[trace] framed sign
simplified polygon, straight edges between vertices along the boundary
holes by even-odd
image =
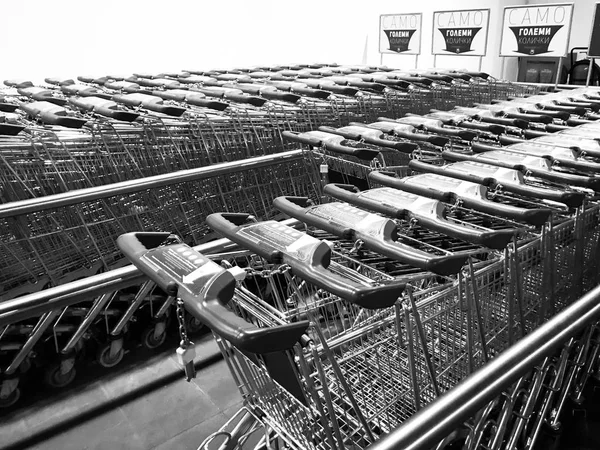
[[[422,13],[415,13],[413,14],[396,14],[380,15],[379,53],[397,54],[419,55],[421,48]]]
[[[432,54],[439,55],[482,56],[486,56],[487,41],[489,25],[489,9],[476,9],[472,10],[436,11],[433,16]]]
[[[524,56],[563,57],[567,54],[573,9],[573,3],[562,3],[560,4],[541,4],[534,6],[521,6],[505,7],[503,19],[501,42],[499,56]]]
[[[592,27],[591,31],[589,48],[588,53],[588,57],[593,58],[600,58],[600,3],[596,3],[594,11],[594,17],[592,23]]]

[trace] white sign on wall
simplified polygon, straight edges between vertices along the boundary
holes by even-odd
[[[396,54],[419,55],[421,48],[422,13],[415,13],[413,14],[389,14],[380,16],[380,25],[379,48],[380,53]]]
[[[567,54],[573,9],[573,3],[562,3],[560,4],[541,4],[537,6],[522,6],[506,7],[504,11],[500,52],[500,56],[524,56],[563,57]]]
[[[480,56],[486,56],[487,39],[489,26],[489,9],[475,9],[473,10],[439,11],[434,12],[433,19],[432,54],[439,55]]]

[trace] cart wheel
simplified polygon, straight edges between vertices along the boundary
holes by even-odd
[[[97,359],[100,365],[104,367],[109,368],[113,367],[120,363],[124,355],[124,351],[122,347],[119,350],[115,355],[111,356],[110,352],[111,346],[110,344],[104,346],[99,350],[98,354]]]
[[[19,388],[15,388],[9,395],[8,397],[4,398],[0,397],[0,409],[4,408],[8,408],[12,406],[17,403],[20,398],[21,392]]]
[[[62,388],[70,384],[75,379],[76,373],[74,366],[66,373],[63,373],[61,369],[62,365],[60,361],[51,364],[44,372],[44,381],[46,385],[52,388]]]
[[[142,341],[145,347],[149,349],[155,349],[162,345],[165,342],[167,334],[166,333],[166,329],[158,336],[155,335],[155,327],[153,326],[146,329],[143,333],[142,337]]]
[[[22,362],[19,367],[19,373],[24,374],[26,374],[31,368],[33,364],[32,365],[31,359],[27,357]]]
[[[194,317],[188,314],[185,319],[187,331],[194,334],[198,333],[204,329],[205,327],[203,323]]]

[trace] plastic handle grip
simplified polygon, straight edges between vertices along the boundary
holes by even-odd
[[[523,132],[523,136],[527,139],[533,139],[539,137],[548,136],[549,134],[550,133],[538,130],[524,130]]]
[[[506,128],[503,126],[495,124],[488,124],[475,122],[463,121],[456,126],[463,128],[476,130],[493,134],[500,135],[506,133]]]
[[[147,256],[151,251],[157,252],[157,248],[169,237],[170,233],[127,233],[117,239],[118,246],[132,263],[152,280],[171,295],[178,295],[183,301],[188,311],[215,332],[242,350],[254,353],[268,353],[289,349],[302,337],[309,325],[309,321],[304,321],[267,328],[259,328],[238,316],[225,306],[234,297],[236,279],[227,271],[201,254],[186,246],[185,251],[189,260],[190,254],[194,257],[194,265],[201,266],[196,271],[184,275],[178,279],[171,273],[156,267],[156,263],[150,262]],[[190,281],[186,280],[186,276],[193,278],[194,288],[189,288]],[[161,247],[165,252],[169,252],[169,246]]]
[[[507,126],[516,127],[522,129],[526,129],[529,127],[529,123],[527,120],[514,118],[508,118],[494,117],[484,116],[479,119],[483,122],[492,123]]]
[[[302,251],[302,257],[288,248],[277,248],[266,240],[257,241],[243,236],[246,227],[244,223],[248,218],[249,214],[240,214],[216,213],[208,216],[206,222],[211,228],[240,245],[251,250],[270,261],[277,263],[282,262],[290,265],[292,272],[310,283],[359,306],[369,309],[378,309],[388,307],[394,304],[405,287],[404,283],[395,282],[373,286],[359,283],[328,270],[330,264],[331,250],[325,242],[309,238],[311,242]],[[260,223],[253,225],[264,226],[268,224]]]
[[[595,121],[596,120],[576,119],[571,118],[566,121],[566,124],[571,127],[588,124],[589,123],[594,123]]]
[[[275,90],[270,90],[264,89],[266,90],[261,91],[261,96],[269,100],[276,100],[288,103],[296,104],[301,98],[299,95],[290,93],[274,91]]]
[[[566,107],[570,107],[574,108],[579,109],[579,108],[590,109],[594,112],[598,112],[600,110],[600,106],[596,103],[580,101],[569,101],[561,100],[557,102],[557,105]],[[582,114],[578,115],[585,115],[585,110]]]
[[[508,145],[520,143],[526,141],[522,139],[517,137],[505,135],[499,137],[499,141],[501,145]]]
[[[535,122],[539,123],[548,124],[552,122],[553,118],[549,116],[544,114],[526,113],[521,113],[507,112],[505,116],[509,118],[520,119],[531,122]]]
[[[551,104],[542,104],[542,111],[555,111],[560,112],[577,115],[584,116],[586,112],[585,108],[581,107],[563,106]]]

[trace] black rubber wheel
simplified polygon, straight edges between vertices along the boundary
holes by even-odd
[[[155,328],[156,327],[152,326],[146,329],[145,329],[142,335],[142,341],[144,346],[149,349],[155,349],[161,346],[166,340],[167,335],[166,328],[163,331],[159,336],[155,336]]]
[[[196,334],[202,331],[205,327],[205,325],[200,321],[194,317],[189,314],[187,314],[185,320],[187,331],[188,333],[192,334]]]
[[[124,351],[122,347],[114,356],[110,356],[110,351],[111,345],[109,344],[100,348],[99,352],[98,350],[97,360],[101,366],[109,368],[113,367],[119,364],[123,358],[124,354]]]
[[[21,394],[21,392],[19,388],[18,387],[14,390],[13,390],[9,396],[5,398],[0,398],[0,409],[7,408],[11,407],[12,406],[17,403],[20,398]]]
[[[70,371],[66,373],[62,373],[61,368],[61,361],[50,364],[45,370],[44,373],[44,381],[46,385],[52,388],[62,388],[67,386],[75,380],[76,373],[75,366]]]

